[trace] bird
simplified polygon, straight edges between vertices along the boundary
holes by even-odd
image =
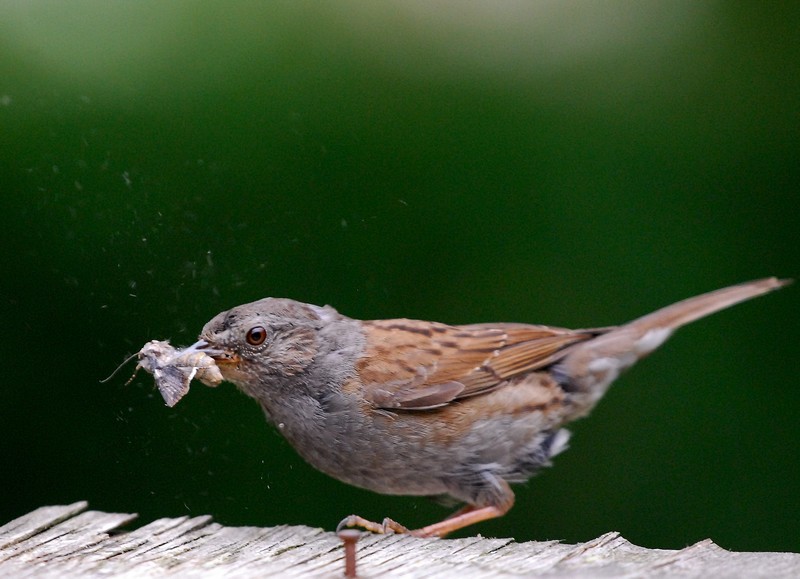
[[[222,378],[259,403],[266,417],[310,465],[340,481],[381,494],[419,496],[452,500],[464,506],[447,518],[413,531],[389,517],[378,523],[354,514],[344,518],[337,528],[357,527],[376,533],[408,533],[422,537],[441,537],[467,526],[505,515],[514,504],[512,484],[525,482],[566,448],[570,435],[567,424],[588,414],[622,372],[660,346],[680,327],[725,308],[782,287],[791,281],[771,277],[734,285],[680,301],[622,325],[578,330],[520,323],[484,323],[457,325],[409,319],[357,320],[341,314],[331,306],[319,306],[282,298],[266,298],[219,313],[204,326],[198,341],[187,349],[212,357]]]

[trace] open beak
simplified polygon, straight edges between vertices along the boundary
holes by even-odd
[[[211,344],[205,340],[201,339],[188,347],[183,351],[188,352],[202,351],[206,354],[213,357],[214,349],[210,348]]]
[[[201,352],[212,358],[219,363],[235,363],[239,358],[232,352],[222,349],[212,347],[212,344],[202,338],[185,349],[184,352]]]

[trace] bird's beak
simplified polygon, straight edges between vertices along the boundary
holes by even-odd
[[[189,346],[183,351],[188,352],[202,351],[210,356],[212,356],[213,349],[210,348],[211,344],[205,340],[201,339]]]
[[[217,362],[228,363],[237,361],[237,356],[232,352],[219,348],[213,347],[211,343],[203,339],[201,339],[196,342],[184,350],[186,352],[192,352],[197,351],[205,354],[212,358]]]

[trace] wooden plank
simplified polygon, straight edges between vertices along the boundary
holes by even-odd
[[[88,577],[242,577],[276,575],[283,577],[341,577],[344,569],[342,542],[332,533],[304,526],[252,527],[225,527],[213,522],[209,516],[159,519],[130,532],[115,532],[134,519],[135,515],[88,511],[86,502],[41,508],[0,527],[0,576],[25,578]],[[447,540],[423,539],[398,535],[363,535],[357,547],[358,572],[361,577],[411,578],[432,576],[465,579],[484,577],[520,577],[544,574],[550,577],[640,577],[647,574],[668,577],[800,577],[800,553],[731,553],[706,540],[681,550],[646,549],[632,544],[613,531],[583,544],[569,545],[554,541],[518,543],[510,539],[490,539],[479,537]]]
[[[64,506],[50,506],[42,507],[30,513],[12,521],[0,527],[0,549],[5,549],[16,543],[29,538],[85,510],[89,506],[85,500]]]

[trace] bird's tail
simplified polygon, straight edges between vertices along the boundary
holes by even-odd
[[[554,369],[555,376],[569,391],[587,393],[585,412],[604,394],[610,384],[626,369],[661,345],[675,330],[682,326],[738,303],[783,287],[792,281],[771,277],[735,285],[683,300],[620,326],[611,329],[593,339],[573,345]]]

